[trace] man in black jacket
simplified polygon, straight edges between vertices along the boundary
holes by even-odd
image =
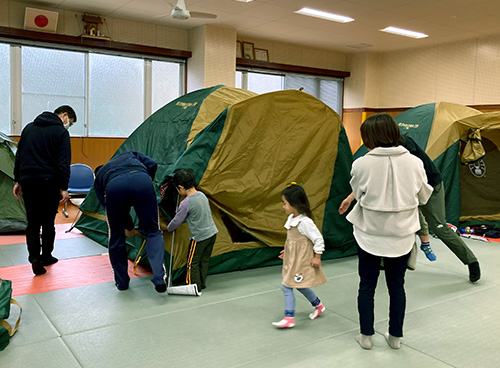
[[[48,266],[57,262],[59,260],[51,255],[54,247],[55,233],[54,223],[59,204],[65,203],[69,199],[68,188],[70,173],[71,152],[70,137],[67,130],[77,119],[74,110],[68,105],[58,107],[53,113],[49,112],[44,112],[24,128],[21,135],[16,155],[14,173],[16,183],[13,189],[14,196],[18,199],[22,196],[26,207],[27,220],[26,241],[29,255],[28,259],[36,276],[46,273],[44,266]]]

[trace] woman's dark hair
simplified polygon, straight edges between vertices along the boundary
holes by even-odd
[[[281,194],[292,207],[296,209],[299,213],[304,214],[310,218],[312,218],[312,213],[308,199],[304,189],[299,185],[294,183],[284,188]]]
[[[390,115],[386,113],[379,113],[367,118],[361,126],[361,135],[364,145],[369,149],[373,149],[377,147],[394,147],[399,145],[400,138],[401,134],[398,125]]]
[[[192,172],[188,170],[184,169],[180,169],[174,173],[173,179],[173,183],[175,187],[182,185],[185,189],[189,189],[195,187],[195,178]]]

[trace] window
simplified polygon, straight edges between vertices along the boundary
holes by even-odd
[[[242,71],[238,71],[238,70],[236,71],[235,86],[236,88],[247,89],[246,86],[244,86],[242,85],[243,79]]]
[[[9,134],[20,134],[23,127],[34,120],[42,111],[53,111],[61,105],[71,105],[77,114],[77,123],[72,126],[69,131],[72,136],[94,136],[127,137],[154,111],[184,93],[184,83],[185,63],[181,61],[155,60],[82,51],[73,51],[30,46],[17,46],[0,43],[0,131]],[[19,124],[10,126],[12,121],[19,119]]]
[[[342,101],[343,79],[339,78],[306,75],[287,73],[274,74],[270,73],[250,71],[241,69],[236,72],[236,87],[247,89],[260,94],[275,91],[287,89],[301,89],[305,92],[314,96],[322,101],[330,107],[340,115],[342,114]]]
[[[180,96],[181,82],[183,76],[181,73],[181,65],[177,63],[158,61],[152,61],[152,112],[156,111],[164,105]]]
[[[144,121],[144,61],[139,59],[97,54],[89,54],[89,136],[127,136]]]
[[[34,120],[41,112],[48,111],[52,112],[61,105],[70,105],[75,111],[77,115],[77,123],[72,126],[70,132],[75,135],[84,135],[85,129],[84,124],[85,120],[85,53],[79,52],[65,51],[32,47],[22,47],[22,119],[23,127]]]
[[[248,82],[248,90],[261,94],[274,91],[283,90],[283,86],[284,76],[278,75],[247,72]]]
[[[9,45],[4,44],[0,44],[0,131],[6,134],[11,134],[11,128],[10,124],[11,120],[10,105],[11,105],[10,94],[10,90],[11,86],[10,81],[10,49]]]

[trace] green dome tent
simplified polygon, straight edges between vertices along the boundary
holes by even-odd
[[[207,194],[219,232],[210,263],[210,273],[224,272],[279,263],[278,255],[286,236],[284,225],[286,218],[281,202],[280,191],[293,180],[303,185],[310,199],[315,221],[323,234],[327,249],[323,258],[336,258],[354,254],[356,249],[351,226],[337,211],[341,202],[351,191],[349,184],[352,157],[347,137],[339,116],[325,104],[304,92],[290,90],[258,95],[237,89],[218,86],[213,88],[190,93],[172,102],[151,117],[132,134],[117,152],[132,149],[145,153],[164,165],[157,175],[156,182],[161,188],[160,207],[168,220],[175,211],[176,194],[169,184],[169,178],[177,168],[190,169],[195,174],[198,189]],[[192,102],[195,95],[198,105],[202,105],[220,90],[230,92],[236,96],[231,103],[215,103],[208,111],[212,114],[200,116],[202,108],[195,114],[173,123],[169,120],[177,115],[170,110]],[[84,214],[76,226],[91,238],[96,232],[101,234],[101,243],[105,244],[103,237],[107,234],[106,224],[89,210],[88,202],[96,202],[91,195],[83,203]],[[175,239],[174,264],[175,275],[179,275],[186,263],[189,232],[187,225],[182,225],[177,231]],[[180,124],[186,129],[172,129],[167,133],[178,132],[175,136],[158,132],[157,124]],[[128,255],[134,258],[139,244],[133,244]],[[171,236],[165,232],[165,247],[169,252]],[[180,148],[173,152],[169,150],[169,145]]]
[[[6,135],[0,132],[0,196],[1,200],[0,213],[0,233],[7,233],[21,231],[25,230],[27,225],[24,203],[22,199],[18,200],[13,196],[14,178],[14,170],[16,146],[17,142],[13,140]]]
[[[410,109],[398,115],[394,118],[399,125],[402,132],[415,140],[434,162],[441,172],[445,188],[447,221],[454,224],[473,220],[480,223],[500,224],[500,193],[497,188],[500,180],[500,113],[484,113],[468,107],[456,104],[444,102],[439,102],[420,106]]]

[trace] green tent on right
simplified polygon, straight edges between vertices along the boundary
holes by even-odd
[[[402,133],[412,138],[429,156],[440,170],[445,188],[447,221],[452,224],[459,225],[489,224],[500,228],[500,192],[497,187],[500,180],[500,112],[484,113],[466,106],[445,102],[439,102],[417,106],[398,115],[394,118],[399,125]]]

